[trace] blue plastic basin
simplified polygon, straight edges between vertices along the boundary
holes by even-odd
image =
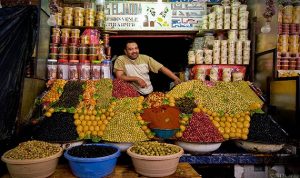
[[[69,162],[69,164],[74,175],[80,178],[98,178],[106,176],[112,173],[113,172],[116,165],[117,159],[120,155],[120,149],[116,146],[108,144],[84,144],[87,145],[91,145],[95,146],[95,145],[103,147],[112,147],[117,149],[118,150],[114,154],[102,157],[90,158],[83,158],[71,156],[68,152],[71,148],[67,150],[64,154],[64,156]]]

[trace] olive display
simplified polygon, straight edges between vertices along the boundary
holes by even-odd
[[[254,114],[251,118],[250,126],[249,130],[248,139],[252,141],[257,141],[265,143],[275,144],[279,144],[286,143],[287,139],[287,135],[283,129],[276,123],[270,115],[266,114]]]
[[[123,98],[119,100],[116,101],[116,106],[115,104],[114,111],[115,115],[114,116],[107,125],[104,133],[102,139],[106,141],[115,142],[133,142],[149,140],[146,134],[141,128],[138,121],[135,116],[134,112],[139,111],[142,109],[141,102],[142,104],[143,98],[144,97],[136,97],[134,98]]]
[[[188,81],[180,84],[175,87],[167,94],[175,98],[182,98],[189,94],[195,97],[196,101],[204,107],[213,112],[222,113],[229,113],[233,114],[245,112],[251,110],[250,106],[256,103],[261,106],[263,102],[259,98],[252,90],[249,86],[247,82],[243,81],[233,82],[216,82],[212,85],[208,85],[203,82],[196,80],[191,80],[193,81]]]
[[[174,145],[163,143],[161,143],[154,141],[151,142],[139,142],[135,144],[134,145],[130,150],[131,151],[137,154],[151,156],[163,156],[175,154],[181,151],[180,147]]]
[[[102,157],[114,154],[117,150],[116,148],[112,147],[97,145],[79,145],[81,146],[77,146],[72,148],[67,152],[72,156],[82,158],[91,158]]]
[[[175,99],[175,105],[179,108],[181,112],[186,114],[190,114],[192,113],[194,108],[197,107],[197,106],[194,101],[194,98],[192,97],[181,97],[183,98]]]
[[[43,120],[41,122],[36,128],[36,132],[34,136],[35,139],[45,141],[72,141],[77,139],[78,135],[76,131],[76,127],[74,124],[73,118],[73,114],[69,113],[59,112],[55,113],[54,112],[50,118],[46,118]]]
[[[41,141],[32,140],[32,141],[23,142],[16,147],[10,150],[5,156],[5,158],[18,160],[33,159],[38,159],[48,157],[53,155],[59,152],[62,149],[57,145],[56,145]]]
[[[75,108],[79,103],[79,96],[82,95],[83,91],[83,87],[81,86],[85,83],[84,82],[76,81],[68,81],[65,85],[63,89],[63,92],[58,101],[54,104],[54,108],[55,107],[61,108],[59,107],[65,108],[69,108],[73,107]]]

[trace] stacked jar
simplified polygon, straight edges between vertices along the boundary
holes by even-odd
[[[58,12],[54,14],[55,22],[56,20],[56,25],[61,26],[62,24],[62,13],[60,12]]]
[[[217,13],[213,12],[209,14],[208,17],[209,22],[208,27],[208,29],[215,29],[216,27],[216,14]]]
[[[250,62],[250,50],[251,46],[249,45],[251,45],[251,41],[250,40],[247,40],[243,41],[243,63],[244,65],[248,65]]]
[[[239,9],[240,3],[239,2],[235,2],[231,4],[231,29],[238,29],[238,18],[239,14],[238,11],[239,13]]]
[[[224,29],[230,29],[231,23],[230,24],[231,14],[231,7],[229,6],[224,6]]]
[[[227,61],[228,57],[227,59],[228,51],[228,41],[226,40],[222,40],[221,43],[221,64],[227,64]]]
[[[239,64],[239,65],[243,63],[243,57],[242,59],[243,55],[242,53],[243,45],[243,41],[239,40],[237,41],[236,42],[236,47],[235,54],[236,52],[235,60],[235,64]]]
[[[91,76],[92,80],[98,80],[102,78],[101,75],[101,61],[97,60],[93,60],[95,61],[92,61],[91,68]]]
[[[93,27],[95,23],[95,10],[91,8],[87,8],[86,10],[85,8],[85,26],[89,27]]]
[[[213,6],[214,10],[216,13],[216,29],[223,29],[223,22],[224,10],[224,6],[216,5],[217,6]]]
[[[204,51],[201,49],[196,49],[195,52],[195,64],[203,64],[204,62]]]
[[[188,64],[195,64],[195,51],[193,50],[189,50],[187,56],[188,54]]]
[[[220,55],[221,51],[220,53],[221,45],[221,41],[219,40],[214,40],[213,43],[213,64],[220,64]]]
[[[235,43],[237,41],[233,40],[228,40],[228,64],[235,64],[235,49],[236,51],[235,46],[236,46]]]
[[[63,44],[68,45],[69,43],[71,29],[67,28],[62,28],[61,31],[61,44]]]
[[[239,29],[248,29],[248,23],[249,11],[247,11],[247,5],[240,5],[239,8]]]
[[[292,23],[294,24],[298,24],[299,26],[300,22],[300,14],[299,16],[300,12],[300,2],[296,3],[295,2],[293,9],[293,14]]]
[[[106,59],[110,59],[111,57],[111,48],[109,42],[109,38],[110,40],[109,34],[104,34],[103,37],[103,44],[105,52],[106,58]]]
[[[72,26],[73,24],[73,8],[71,7],[64,7],[63,10],[64,18],[63,16],[64,21],[64,25],[67,26]]]
[[[77,26],[84,26],[84,19],[85,9],[81,7],[75,7],[74,10],[74,25]]]
[[[96,6],[97,11],[96,12],[96,26],[102,28],[104,27],[105,23],[105,19],[104,6],[101,4],[100,4]]]

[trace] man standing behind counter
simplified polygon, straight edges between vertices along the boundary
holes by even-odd
[[[151,57],[143,54],[139,54],[138,44],[134,41],[131,40],[126,42],[125,49],[124,48],[125,55],[122,55],[117,58],[114,66],[114,70],[116,77],[123,80],[131,83],[137,91],[143,95],[147,95],[153,91],[153,87],[150,80],[149,72],[151,71],[157,74],[159,70],[160,71],[173,80],[175,85],[179,84],[181,81],[172,71],[165,67],[160,63],[155,60]]]

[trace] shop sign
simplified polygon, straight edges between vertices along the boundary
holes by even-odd
[[[117,2],[106,2],[105,7],[106,21],[105,30],[123,30],[152,31],[150,30],[157,31],[198,31],[203,16],[206,15],[207,8],[206,3],[198,2],[149,2],[127,1]]]

